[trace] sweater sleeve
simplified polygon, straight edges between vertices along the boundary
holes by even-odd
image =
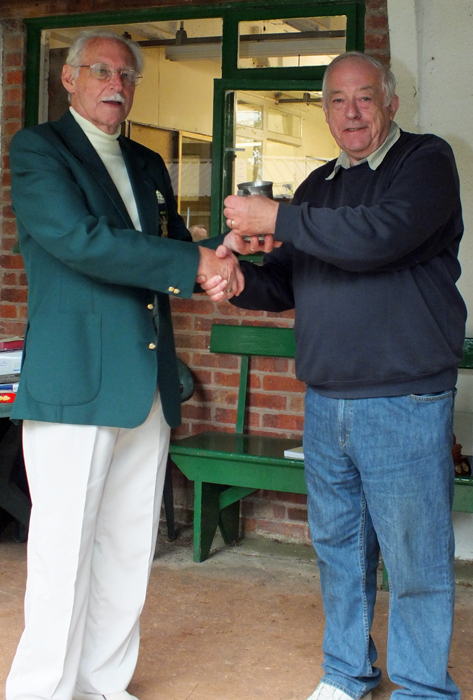
[[[275,239],[289,241],[299,250],[347,271],[362,272],[401,269],[430,260],[462,233],[458,185],[458,179],[453,154],[448,144],[439,138],[431,137],[400,161],[387,188],[373,205],[317,207],[310,201],[300,202],[307,192],[305,187],[296,194],[295,205],[280,205],[276,225]],[[335,176],[356,177],[358,165],[345,172]],[[445,231],[451,239],[446,240]]]
[[[245,287],[242,293],[237,297],[233,297],[230,301],[236,307],[254,310],[261,310],[273,312],[281,312],[294,308],[294,299],[292,285],[292,247],[289,243],[264,256],[264,262],[263,266],[245,261],[241,261],[241,268],[245,278]]]

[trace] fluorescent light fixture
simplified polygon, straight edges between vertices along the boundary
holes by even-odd
[[[301,56],[314,56],[337,55],[345,51],[346,43],[345,37],[323,37],[315,39],[296,38],[294,34],[289,35],[285,37],[291,36],[291,40],[286,39],[278,41],[240,41],[240,58],[294,57]],[[221,43],[213,43],[170,45],[165,45],[165,59],[172,61],[215,60],[221,60],[222,49]]]

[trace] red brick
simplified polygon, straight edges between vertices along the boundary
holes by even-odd
[[[263,417],[263,427],[276,428],[283,430],[298,430],[302,431],[303,427],[303,417],[286,415],[272,414],[265,414]]]
[[[256,527],[256,522],[254,519],[250,518],[244,518],[242,521],[242,533],[245,535],[254,534]]]
[[[236,410],[227,409],[221,408],[217,408],[215,411],[215,419],[217,423],[223,423],[235,425],[236,421],[236,417],[237,413]]]
[[[23,81],[23,72],[20,70],[12,70],[8,71],[5,71],[4,76],[5,86],[12,86],[21,85]]]
[[[214,303],[206,300],[205,297],[199,297],[199,299],[195,298],[188,299],[178,298],[171,298],[171,306],[174,312],[178,313],[199,314],[211,314],[214,310]]]
[[[255,357],[251,357],[250,362],[251,370],[254,371],[268,372],[287,373],[289,368],[289,362],[286,358]]]
[[[249,382],[249,386],[251,390],[259,390],[261,387],[261,377],[257,375],[258,374],[250,373]]]
[[[210,335],[210,332],[214,319],[205,316],[197,315],[194,318],[194,330],[199,331],[207,331]]]
[[[23,53],[19,51],[11,52],[5,54],[5,66],[9,68],[18,67],[22,67],[23,63]]]
[[[14,104],[17,103],[21,103],[23,99],[24,87],[20,87],[22,88],[16,87],[6,89],[4,94],[5,100],[4,104],[10,103]]]
[[[25,332],[25,323],[16,321],[2,321],[0,329],[1,333],[5,335],[17,335],[22,336]]]
[[[192,316],[188,315],[173,314],[172,318],[174,330],[192,330]]]
[[[13,286],[17,285],[18,279],[18,273],[14,272],[10,273],[4,273],[2,276],[2,286]]]
[[[237,404],[238,394],[235,392],[219,390],[206,389],[206,400],[214,405],[227,406],[234,406]]]
[[[22,128],[22,124],[18,121],[14,121],[16,122],[6,122],[3,126],[3,134],[6,136],[13,136]]]
[[[204,349],[208,347],[208,337],[204,335],[199,335],[188,333],[189,334],[178,333],[178,331],[175,335],[176,341],[176,345],[180,348],[191,348]]]
[[[282,520],[286,519],[287,512],[285,506],[278,504],[273,504],[273,515],[275,519]]]
[[[19,34],[13,34],[5,33],[4,38],[4,51],[7,53],[13,51],[18,51],[23,49],[24,45],[24,37]],[[14,6],[18,7],[18,3]],[[31,5],[31,2],[27,3]]]
[[[248,403],[249,407],[257,407],[285,411],[287,403],[286,397],[278,395],[271,395],[251,392],[249,396]]]
[[[382,11],[387,15],[387,0],[366,0],[366,16],[374,12],[378,12]]]
[[[377,15],[372,14],[366,16],[365,21],[365,27],[367,31],[385,30],[386,32],[388,29],[388,23],[387,16],[383,14]]]
[[[230,304],[226,303],[224,304],[218,304],[218,310],[219,314],[223,316],[248,317],[252,317],[257,318],[263,316],[264,312],[262,311],[258,311],[242,309],[238,309]],[[247,323],[246,319],[244,323]]]
[[[202,420],[211,420],[211,409],[201,406],[195,406],[185,403],[181,407],[181,412],[183,417],[188,418]]]
[[[21,303],[26,303],[27,299],[27,289],[19,289],[5,288],[1,290],[0,297],[2,301],[6,302]]]
[[[366,35],[365,42],[365,50],[374,50],[387,49],[389,45],[389,39],[388,34],[384,34],[380,35],[371,33]]]
[[[289,377],[283,377],[270,375],[264,376],[263,384],[263,388],[268,391],[298,392],[305,391],[305,385],[300,381],[295,378]]]
[[[2,187],[10,187],[11,185],[11,175],[10,171],[4,171],[2,174],[1,181]]]
[[[209,367],[231,369],[237,369],[239,366],[239,359],[235,356],[211,353],[199,353],[193,352],[193,364],[205,367]]]
[[[16,237],[3,236],[1,240],[1,250],[5,253],[13,253],[13,249],[17,244],[18,242]]]
[[[22,115],[22,109],[21,105],[17,104],[6,104],[3,109],[3,120],[5,121],[9,119],[21,119]]]
[[[255,430],[260,428],[261,424],[261,416],[257,413],[253,411],[251,411],[246,417],[245,424]]]
[[[20,255],[0,255],[0,267],[7,269],[23,269],[23,261]]]
[[[288,508],[287,513],[288,519],[292,521],[296,521],[307,522],[307,509],[295,508]]]
[[[289,411],[294,413],[295,412],[302,413],[303,415],[305,408],[305,400],[303,395],[299,397],[291,397],[289,401]]]
[[[211,382],[211,372],[197,369],[193,369],[194,380],[198,384],[205,385],[209,385]]]
[[[214,371],[214,380],[215,384],[223,386],[239,387],[240,376],[239,374],[231,373],[233,374]]]
[[[18,318],[18,314],[16,305],[10,304],[5,304],[1,303],[0,306],[0,316],[3,318],[15,319]]]

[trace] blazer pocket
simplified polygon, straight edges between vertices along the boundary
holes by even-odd
[[[95,399],[99,392],[101,384],[102,346],[102,318],[100,314],[92,313],[46,313],[38,313],[31,322],[28,334],[25,363],[27,388],[32,398],[41,403],[66,406],[85,404]]]

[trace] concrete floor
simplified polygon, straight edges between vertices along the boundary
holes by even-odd
[[[190,531],[183,530],[175,543],[169,543],[161,536],[151,574],[147,603],[142,618],[142,641],[140,659],[129,691],[144,700],[306,700],[321,679],[321,647],[324,624],[318,576],[311,548],[246,539],[240,546],[229,548],[217,541],[211,557],[202,564],[193,564]],[[8,530],[0,537],[0,624],[2,644],[0,651],[0,700],[4,700],[4,683],[22,628],[22,605],[25,577],[25,545],[14,543]],[[451,674],[462,691],[462,700],[473,700],[473,564],[462,564],[457,567],[457,598],[455,630],[451,656]],[[378,664],[386,675],[386,635],[388,612],[388,593],[379,591],[373,634],[379,650]],[[374,700],[387,700],[394,687],[386,677],[374,694]]]

